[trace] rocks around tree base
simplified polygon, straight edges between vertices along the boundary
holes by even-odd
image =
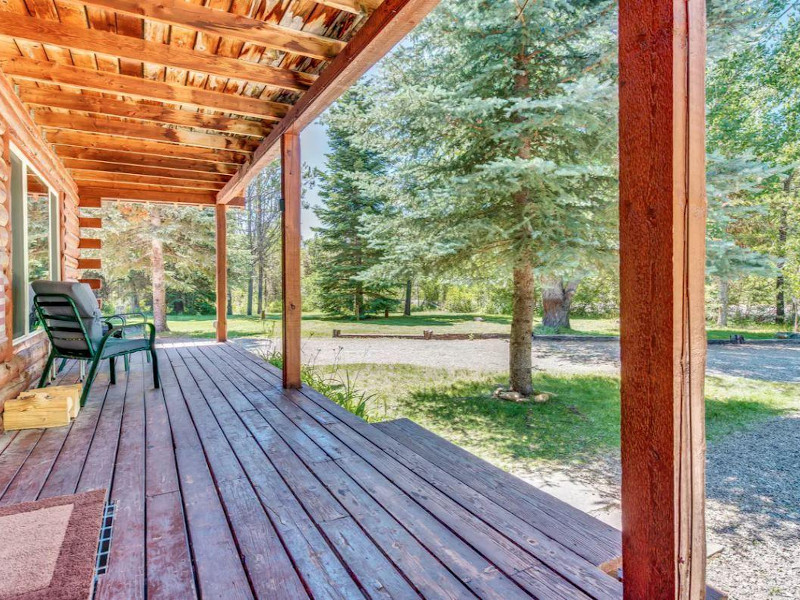
[[[535,392],[530,396],[526,397],[516,391],[500,387],[493,392],[493,397],[502,400],[519,403],[527,403],[531,402],[540,403],[546,403],[555,395],[545,392]]]

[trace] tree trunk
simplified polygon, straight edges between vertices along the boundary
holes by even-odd
[[[259,259],[259,262],[257,268],[258,277],[257,294],[257,310],[259,315],[263,314],[264,285],[264,281],[263,266]]]
[[[163,243],[159,236],[161,224],[161,216],[160,209],[153,205],[150,209],[151,225],[151,253],[153,304],[153,315],[154,325],[157,332],[164,332],[169,331],[166,316],[166,294],[163,249]]]
[[[509,361],[510,383],[511,389],[527,397],[533,393],[532,376],[532,335],[534,282],[533,269],[530,250],[525,250],[519,258],[513,274],[513,302]]]
[[[361,283],[357,283],[354,298],[354,316],[356,320],[360,320],[362,314],[363,308],[363,288]]]
[[[131,293],[131,312],[140,312],[140,303],[138,289],[133,285]]]
[[[227,285],[227,293],[226,291],[227,298],[226,309],[226,313],[229,317],[233,315],[232,304],[232,296],[231,287]]]
[[[776,254],[778,259],[777,264],[779,271],[776,281],[776,323],[785,323],[785,278],[783,272],[786,261],[786,246],[788,234],[788,199],[784,199],[780,209],[778,236],[778,241]],[[791,194],[792,184],[794,173],[792,172],[784,182],[784,191],[787,195]]]
[[[406,283],[404,313],[404,316],[411,316],[412,287],[412,281],[410,278]]]
[[[513,303],[509,355],[509,366],[510,388],[525,397],[533,395],[532,370],[532,341],[534,288],[532,234],[528,219],[528,206],[530,199],[528,190],[522,189],[515,194],[514,201],[515,213],[520,224],[513,241],[519,253],[514,266],[513,277]],[[530,96],[530,83],[527,67],[531,59],[529,55],[523,53],[516,57],[518,73],[515,77],[515,90],[521,96]],[[528,161],[531,156],[531,141],[529,137],[522,136],[517,154],[520,159]]]
[[[564,282],[561,278],[543,277],[542,282],[543,327],[558,329],[571,329],[569,314],[572,300],[579,283],[577,280]]]
[[[720,327],[727,327],[728,323],[729,301],[729,281],[723,278],[720,278],[719,283],[719,295],[720,305],[717,324]]]
[[[793,332],[796,333],[800,332],[800,298],[794,297],[793,299],[794,317],[794,321]]]

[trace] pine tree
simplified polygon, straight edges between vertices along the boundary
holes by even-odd
[[[364,218],[384,215],[386,200],[380,192],[364,190],[362,183],[364,177],[379,176],[384,173],[384,161],[378,153],[360,148],[352,143],[349,127],[351,115],[364,109],[358,91],[353,91],[345,95],[325,120],[331,152],[327,156],[326,170],[320,174],[320,196],[323,204],[314,210],[322,226],[314,229],[317,236],[317,249],[324,261],[317,266],[315,282],[318,288],[318,303],[325,312],[336,314],[351,314],[358,320],[370,313],[388,311],[398,302],[394,299],[396,284],[377,278],[364,277],[368,270],[383,260],[383,252],[370,246],[362,224]]]
[[[395,212],[389,217],[367,219],[374,244],[385,251],[389,259],[381,269],[399,274],[411,264],[425,272],[456,274],[476,280],[501,277],[514,282],[509,368],[511,388],[526,396],[532,394],[531,353],[535,275],[569,278],[588,269],[599,256],[613,257],[615,182],[616,93],[612,65],[616,50],[613,32],[614,4],[547,0],[529,3],[468,0],[441,5],[416,32],[411,43],[391,56],[368,92],[371,109],[366,118],[352,126],[360,145],[376,149],[392,160],[391,169],[374,183],[375,188],[391,190]]]
[[[727,326],[729,299],[729,289],[731,282],[749,275],[767,276],[776,274],[775,260],[767,254],[750,249],[737,239],[737,232],[753,219],[761,217],[765,212],[764,207],[754,201],[762,190],[769,187],[769,181],[779,179],[785,170],[779,167],[773,167],[757,159],[750,153],[729,157],[716,153],[711,153],[708,158],[707,177],[708,204],[706,273],[709,278],[717,282],[719,290],[719,310],[717,324],[723,327]]]
[[[785,0],[762,0],[751,4],[767,16],[760,19],[747,42],[733,45],[729,51],[713,62],[708,81],[708,97],[709,147],[728,156],[752,154],[762,162],[785,166],[781,182],[757,196],[763,210],[760,215],[753,215],[748,227],[742,227],[752,249],[776,257],[775,286],[775,310],[777,322],[783,322],[787,294],[793,297],[800,292],[790,287],[786,275],[797,270],[797,256],[792,253],[793,239],[798,233],[793,216],[799,187],[797,168],[800,152],[797,142],[800,125],[800,98],[797,93],[800,77],[797,65],[800,58],[800,7]]]

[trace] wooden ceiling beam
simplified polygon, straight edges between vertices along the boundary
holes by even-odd
[[[354,14],[360,14],[364,13],[369,14],[380,6],[382,0],[316,0],[318,4],[319,4]]]
[[[142,18],[215,36],[220,36],[285,52],[325,60],[332,60],[343,48],[345,43],[339,40],[305,32],[256,19],[179,0],[161,0],[154,2],[143,0],[73,0],[83,5]],[[354,4],[345,0],[344,4]]]
[[[164,186],[203,190],[219,190],[224,184],[212,182],[190,179],[165,177],[147,176],[117,173],[111,173],[103,171],[88,171],[72,169],[70,173],[79,186],[92,182],[97,185],[113,186],[119,183],[128,183],[146,186]]]
[[[12,78],[68,86],[91,91],[179,105],[185,105],[273,121],[278,121],[287,112],[289,105],[247,97],[123,75],[26,58],[17,57],[0,59],[0,69]]]
[[[206,206],[212,206],[216,204],[216,193],[212,191],[194,192],[172,188],[155,189],[151,188],[139,188],[126,183],[112,186],[84,185],[78,188],[81,207],[99,207],[102,201],[106,200],[111,201],[145,202],[172,204],[182,204]],[[240,207],[244,206],[244,198],[236,198],[227,206]]]
[[[46,130],[46,140],[52,144],[76,146],[86,148],[104,149],[174,158],[183,158],[192,160],[232,164],[239,164],[245,159],[247,155],[234,151],[182,146],[174,144],[143,140],[134,140],[96,133],[90,133],[59,130]]]
[[[63,23],[9,13],[5,13],[0,21],[0,35],[19,40],[52,45],[78,51],[91,52],[112,57],[146,62],[167,67],[205,73],[224,78],[244,80],[259,84],[295,91],[305,91],[313,82],[315,76],[273,66],[199,51],[192,49],[104,31],[68,25]]]
[[[85,95],[68,91],[57,92],[35,87],[22,87],[18,94],[21,100],[28,105],[41,107],[58,108],[78,112],[89,113],[128,118],[143,121],[197,128],[235,135],[262,137],[267,135],[269,128],[259,121],[227,117],[220,115],[174,109],[166,106],[146,104]]]
[[[92,133],[99,132],[103,134],[133,139],[149,140],[211,149],[230,150],[251,154],[255,147],[254,143],[238,138],[229,137],[219,134],[209,134],[145,123],[109,119],[104,117],[98,118],[39,110],[34,112],[34,121],[45,129],[53,129]]]
[[[191,172],[200,172],[232,175],[237,169],[237,165],[159,156],[126,151],[116,151],[68,145],[55,145],[56,154],[63,160],[69,158],[102,162],[112,165],[161,168]]]
[[[212,205],[216,203],[214,191],[192,191],[163,187],[159,188],[134,186],[130,184],[116,184],[107,186],[90,184],[92,185],[78,185],[79,196],[84,203],[99,200],[117,200],[147,202],[155,202],[204,205]]]
[[[94,172],[106,174],[107,177],[113,177],[117,175],[135,175],[162,178],[170,178],[187,179],[218,184],[220,187],[231,178],[226,174],[183,170],[104,162],[98,161],[67,158],[62,157],[61,161],[67,169],[74,173],[78,171],[89,173]]]
[[[263,168],[278,158],[281,137],[285,133],[299,133],[337,99],[370,68],[401,40],[438,4],[440,0],[384,0],[348,43],[344,50],[331,62],[311,88],[290,109],[286,116],[277,124],[255,152],[250,162],[243,166],[220,193],[219,200],[223,204],[232,199],[243,195],[247,186]]]

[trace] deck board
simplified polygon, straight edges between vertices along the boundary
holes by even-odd
[[[519,575],[520,583],[533,594],[546,596],[565,593],[563,578],[568,579],[595,597],[614,597],[619,587],[617,583],[566,548],[543,535],[500,506],[461,482],[445,471],[426,461],[392,438],[311,390],[288,393],[308,415],[314,417],[340,440],[410,496],[416,498],[445,524],[489,558],[502,570],[511,576]],[[264,377],[264,381],[277,384],[278,375],[265,364],[260,364],[244,351],[238,351],[240,359],[249,361],[253,373]],[[330,423],[330,415],[342,421]],[[425,477],[433,480],[437,486],[429,484]],[[550,570],[541,568],[542,564],[550,566]]]
[[[313,390],[287,391],[281,388],[280,372],[235,344],[165,342],[159,351],[162,389],[154,390],[150,368],[140,356],[133,359],[130,374],[119,371],[116,385],[109,385],[107,372],[98,377],[86,406],[70,427],[0,435],[0,504],[107,488],[110,500],[118,504],[108,572],[98,579],[96,598],[308,598],[338,600],[361,598],[622,598],[621,585],[592,564],[614,533],[585,527],[587,518],[537,490],[511,485],[498,492],[491,488],[493,466],[477,462],[462,450],[449,456],[420,431],[418,444],[406,443],[379,427],[365,423]],[[72,366],[60,375],[59,381],[75,380],[78,370]]]
[[[559,541],[587,560],[599,566],[621,556],[621,536],[618,530],[588,515],[486,462],[478,459],[464,450],[406,419],[376,424],[377,428],[391,436],[417,454],[466,483],[485,496],[502,505],[516,516],[537,527],[551,538]]]

